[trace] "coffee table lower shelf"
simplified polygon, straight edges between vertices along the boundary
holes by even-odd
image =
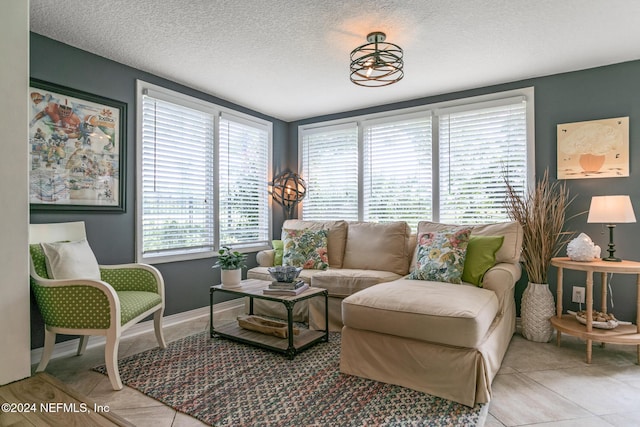
[[[326,341],[326,335],[325,331],[319,331],[304,329],[300,329],[299,335],[294,335],[293,346],[293,350],[289,348],[289,340],[286,338],[281,338],[245,329],[241,327],[236,323],[228,323],[228,324],[217,326],[212,334],[222,337],[252,345],[282,353],[287,355],[291,358],[299,352],[321,341]]]

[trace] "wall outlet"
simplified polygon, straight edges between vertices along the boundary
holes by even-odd
[[[585,303],[585,288],[580,286],[573,286],[572,298],[572,302],[577,303]]]

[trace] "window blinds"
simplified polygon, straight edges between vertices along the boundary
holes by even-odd
[[[526,102],[520,98],[504,105],[439,113],[439,221],[444,223],[467,224],[508,220],[504,203],[506,195],[505,174],[516,189],[525,190],[527,178]]]
[[[220,121],[219,173],[219,211],[220,245],[227,245],[237,249],[245,246],[266,245],[270,243],[268,177],[270,153],[267,126],[222,113]]]
[[[142,200],[141,222],[142,226],[142,253],[148,256],[170,255],[177,252],[205,252],[214,250],[214,213],[212,207],[214,192],[213,170],[214,124],[213,115],[145,95],[142,100],[142,172],[141,176]]]
[[[432,140],[431,117],[428,111],[422,113],[398,117],[375,123],[365,123],[363,127],[363,219],[367,221],[381,222],[399,220],[407,221],[412,228],[416,231],[418,221],[432,218],[432,194]]]
[[[307,183],[307,194],[302,203],[302,218],[309,220],[358,220],[358,130],[355,123],[350,123],[345,125],[324,127],[319,130],[302,130],[302,167],[301,174]]]

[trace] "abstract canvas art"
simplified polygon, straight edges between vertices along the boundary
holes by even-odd
[[[613,118],[562,124],[557,125],[557,179],[566,179],[625,177],[629,176],[629,117]]]

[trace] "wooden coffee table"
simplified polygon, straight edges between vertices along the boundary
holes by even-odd
[[[265,295],[262,291],[268,287],[271,282],[253,279],[242,280],[238,287],[228,287],[221,285],[210,286],[210,337],[218,336],[253,345],[285,354],[289,359],[293,359],[298,353],[321,341],[327,342],[329,338],[328,327],[328,291],[324,289],[311,287],[300,294],[293,296]],[[288,329],[287,338],[280,338],[241,328],[236,321],[214,328],[213,319],[213,295],[217,292],[222,292],[236,296],[249,298],[249,314],[253,316],[253,300],[258,299],[278,302],[283,304],[288,312],[286,321]],[[296,336],[293,332],[293,309],[296,303],[315,297],[323,297],[325,304],[325,330],[321,331],[305,329],[301,329]]]

